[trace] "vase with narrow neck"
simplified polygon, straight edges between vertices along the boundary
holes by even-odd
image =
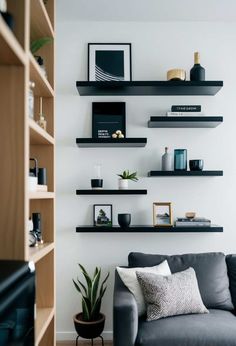
[[[165,147],[165,152],[162,156],[162,171],[172,171],[173,169],[173,163],[172,156],[168,151],[168,147]]]
[[[205,70],[200,64],[200,56],[199,52],[195,52],[194,55],[194,65],[190,71],[190,80],[193,81],[205,81]]]

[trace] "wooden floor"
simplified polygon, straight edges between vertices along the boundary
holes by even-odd
[[[75,346],[75,340],[74,342],[72,341],[69,342],[63,341],[64,342],[60,341],[62,342],[57,342],[57,346]],[[85,341],[82,342],[82,341],[78,344],[81,346],[91,346],[91,342]],[[107,346],[111,346],[113,345],[112,341],[104,341],[104,345]],[[94,341],[94,346],[97,345],[101,345],[101,341],[96,341],[98,340]]]

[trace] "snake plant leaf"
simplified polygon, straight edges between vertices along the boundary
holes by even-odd
[[[82,298],[82,304],[83,314],[83,318],[85,321],[89,321],[90,320],[90,316],[88,307],[84,298]]]
[[[85,286],[79,279],[78,277],[77,280],[81,287],[83,288],[85,295],[87,295],[87,290]]]
[[[72,280],[75,286],[78,291],[78,292],[82,294],[82,292],[79,286],[74,280],[73,278]]]
[[[30,49],[32,53],[33,54],[34,54],[41,48],[45,45],[51,42],[52,42],[52,38],[50,37],[43,37],[38,39],[37,39],[31,42]]]
[[[105,278],[102,283],[100,289],[99,296],[100,298],[103,291],[104,284],[105,284],[110,274],[109,272],[108,272]]]
[[[99,299],[101,298],[97,299],[96,303],[95,303],[91,313],[92,317],[93,315],[96,320],[98,316],[101,308],[101,299]]]
[[[96,276],[95,277],[92,284],[91,291],[91,301],[93,305],[96,300],[98,291],[98,289],[101,273],[101,269],[99,269]]]
[[[99,267],[96,267],[94,273],[93,277],[94,279],[97,274],[99,269],[97,268]]]

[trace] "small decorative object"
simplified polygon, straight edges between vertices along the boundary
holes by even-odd
[[[43,46],[52,42],[52,38],[50,37],[43,37],[38,39],[37,39],[31,42],[30,49],[35,58],[39,65],[45,77],[47,78],[47,76],[46,69],[44,64],[44,60],[41,56],[37,55],[35,55],[36,52],[40,50]]]
[[[12,15],[7,11],[7,1],[5,0],[0,0],[0,13],[2,17],[11,30],[13,30],[14,26],[14,19]]]
[[[190,80],[193,81],[205,81],[205,70],[200,64],[200,56],[199,52],[195,52],[194,55],[194,65],[190,71]]]
[[[88,43],[88,81],[111,81],[113,82],[118,81],[132,81],[131,72],[131,43]]]
[[[45,168],[39,168],[38,171],[38,184],[41,185],[47,185],[47,169]]]
[[[162,203],[155,203],[157,202],[153,203],[153,221],[154,227],[161,227],[165,226],[169,227],[173,225],[172,220],[172,211],[171,204],[170,202]]]
[[[39,120],[37,121],[38,125],[46,131],[47,127],[47,122],[43,113],[42,98],[42,97],[39,98],[40,104],[40,109],[39,116]]]
[[[137,172],[131,173],[130,174],[129,170],[125,170],[122,174],[116,174],[121,178],[118,181],[118,185],[119,189],[128,189],[128,184],[129,180],[136,182],[138,181],[137,174]]]
[[[187,219],[192,219],[196,217],[196,212],[187,212],[186,211],[185,216]]]
[[[29,109],[29,117],[33,119],[34,119],[34,94],[33,90],[35,87],[35,83],[31,81],[29,83],[29,93],[28,97]]]
[[[126,136],[126,109],[125,102],[93,102],[92,107],[92,138],[99,138],[103,139],[108,138],[116,138],[120,135]],[[116,137],[112,136],[116,133]]]
[[[91,188],[95,190],[100,189],[104,188],[103,187],[103,179],[101,177],[101,166],[102,165],[98,164],[94,166],[94,177],[95,178],[91,179]]]
[[[204,166],[204,161],[201,159],[196,159],[192,160],[189,160],[189,167],[191,171],[202,171]]]
[[[185,149],[175,149],[174,152],[174,170],[177,171],[183,171],[187,170],[187,150]]]
[[[172,171],[173,169],[173,159],[171,154],[169,153],[168,152],[168,147],[165,147],[165,152],[162,157],[162,171]]]
[[[131,214],[118,214],[118,222],[121,228],[125,228],[129,227],[129,226],[131,222]]]
[[[29,171],[29,185],[28,187],[30,192],[35,192],[37,191],[38,177],[38,162],[36,158],[30,158],[31,163],[33,160],[34,164],[34,167],[31,167]]]
[[[38,246],[37,242],[37,238],[33,230],[33,222],[31,218],[30,217],[28,221],[28,225],[29,239],[28,237],[29,243],[29,247],[31,247]]]
[[[93,276],[90,276],[84,267],[80,264],[78,264],[85,279],[84,283],[81,282],[80,277],[73,281],[74,285],[76,289],[82,297],[82,312],[78,313],[73,317],[74,323],[75,328],[78,335],[76,338],[76,346],[78,345],[78,341],[79,337],[87,339],[92,339],[92,343],[95,338],[99,337],[102,341],[102,345],[104,346],[103,338],[101,335],[103,331],[105,322],[105,315],[100,312],[101,307],[102,299],[106,290],[105,284],[109,276],[109,272],[105,277],[100,285],[101,272],[101,268],[96,267]]]
[[[120,139],[124,138],[124,137],[123,133],[119,130],[116,131],[116,132],[112,134],[112,138],[116,139]]]
[[[35,56],[36,60],[38,63],[44,76],[45,76],[46,79],[47,77],[47,73],[46,68],[44,64],[44,59],[40,56],[35,55],[34,58]]]
[[[103,226],[108,227],[112,227],[112,206],[113,205],[109,204],[101,205],[103,204],[93,205],[93,210],[94,226],[98,226],[99,227]]]
[[[42,228],[41,224],[42,226],[41,217],[41,213],[32,213],[33,226],[33,230],[37,238],[38,245],[39,244],[43,244],[42,235]]]
[[[173,80],[178,80],[185,81],[186,79],[186,71],[182,69],[172,69],[168,71],[167,72],[167,79],[168,81]]]

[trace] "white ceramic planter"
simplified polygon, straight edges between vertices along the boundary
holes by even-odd
[[[119,179],[118,181],[118,185],[119,189],[122,189],[120,190],[124,189],[128,189],[128,179]]]

